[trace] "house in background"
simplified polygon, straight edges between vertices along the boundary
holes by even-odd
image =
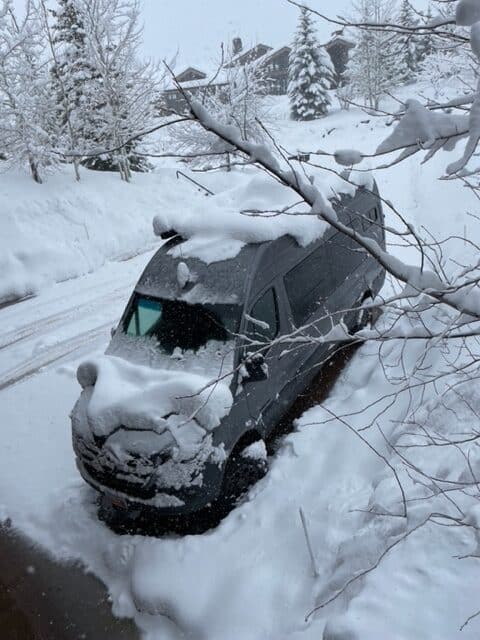
[[[205,80],[207,78],[207,74],[193,67],[189,67],[181,73],[176,76],[177,82],[182,83]]]
[[[179,113],[185,112],[187,106],[182,92],[183,91],[191,98],[197,98],[207,93],[214,94],[226,86],[227,81],[220,73],[213,82],[208,78],[206,73],[193,67],[189,67],[179,74],[175,76],[175,81],[172,80],[169,87],[163,91],[162,96],[161,114],[166,115],[172,111]],[[177,83],[181,86],[181,90],[177,87]]]
[[[260,64],[266,84],[266,93],[270,95],[286,95],[288,88],[289,56],[292,49],[288,46],[269,51],[262,60]]]
[[[235,38],[233,42],[233,57],[223,66],[228,69],[238,66],[245,66],[254,63],[264,56],[270,51],[272,51],[272,47],[262,44],[258,44],[251,48],[243,52],[243,44],[241,38]]]
[[[324,46],[331,59],[334,66],[336,85],[341,87],[344,83],[344,76],[349,60],[351,50],[356,46],[353,42],[344,36],[338,31],[333,34],[331,40]]]
[[[224,70],[251,65],[255,66],[265,83],[265,91],[267,95],[285,95],[288,91],[289,58],[291,49],[288,45],[276,49],[261,43],[245,50],[241,38],[234,38],[232,45],[232,56],[223,66]],[[189,96],[195,97],[206,92],[213,93],[219,92],[227,83],[226,73],[217,70],[212,76],[213,80],[209,80],[206,73],[194,67],[189,67],[176,76],[176,81]],[[348,63],[350,51],[355,45],[337,31],[325,47],[331,59],[334,66],[337,87],[342,81],[342,77]],[[171,86],[163,92],[164,105],[162,111],[173,110],[179,112],[185,111],[186,104],[181,92],[172,81]]]

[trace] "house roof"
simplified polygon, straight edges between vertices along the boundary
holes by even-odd
[[[281,46],[269,52],[263,57],[261,59],[262,64],[268,63],[275,59],[278,56],[286,52],[290,53],[291,51],[291,47],[287,46]]]
[[[197,80],[202,80],[206,78],[207,74],[204,72],[194,67],[190,66],[183,71],[179,74],[176,75],[176,80],[179,82],[183,82],[182,78],[186,76],[188,74],[193,74],[195,75]]]
[[[240,52],[240,53],[233,57],[225,64],[225,68],[230,68],[238,64],[241,65],[255,60],[260,58],[264,56],[267,52],[272,51],[272,47],[269,46],[262,43],[258,43],[258,44],[251,48],[245,51]],[[265,49],[265,53],[259,53],[261,49]]]
[[[334,35],[329,42],[326,43],[325,48],[328,52],[328,49],[336,45],[341,44],[342,44],[349,47],[349,48],[353,48],[356,46],[354,42],[350,39],[342,35]]]

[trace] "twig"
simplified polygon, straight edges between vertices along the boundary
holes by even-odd
[[[307,547],[310,557],[312,568],[313,575],[316,579],[320,576],[312,546],[311,541],[308,530],[306,518],[302,507],[300,507],[299,510],[300,517],[305,537]]]

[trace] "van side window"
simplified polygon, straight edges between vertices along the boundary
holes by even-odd
[[[254,305],[249,315],[253,319],[248,322],[247,333],[249,339],[264,342],[268,342],[272,340],[277,336],[279,329],[279,322],[278,305],[276,295],[274,289],[270,287]]]
[[[323,244],[285,275],[284,280],[287,295],[289,299],[294,321],[297,327],[303,325],[311,314],[319,309],[319,303],[330,295],[331,291],[328,268],[327,245]]]
[[[328,260],[331,288],[335,290],[347,282],[352,273],[359,267],[365,259],[367,254],[354,240],[338,232],[328,243]]]

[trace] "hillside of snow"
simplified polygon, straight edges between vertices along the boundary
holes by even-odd
[[[408,472],[391,445],[403,445],[404,426],[414,420],[433,427],[445,438],[471,430],[480,410],[480,393],[474,383],[464,387],[455,370],[438,384],[411,390],[401,385],[414,363],[423,358],[423,369],[415,377],[442,370],[445,353],[439,343],[426,352],[423,340],[393,341],[382,347],[381,367],[377,343],[362,347],[341,374],[327,400],[302,416],[270,462],[270,472],[216,529],[199,536],[148,538],[140,536],[117,536],[96,518],[95,496],[76,471],[67,417],[80,392],[74,371],[81,360],[101,354],[109,340],[108,329],[118,318],[147,256],[140,256],[128,263],[107,261],[149,249],[155,241],[151,222],[156,214],[174,222],[177,216],[207,215],[220,201],[225,208],[290,205],[289,197],[250,168],[194,176],[221,199],[205,196],[174,173],[178,167],[164,160],[152,174],[137,176],[128,186],[114,176],[84,172],[84,180],[77,185],[68,174],[52,177],[41,188],[22,176],[1,175],[0,300],[40,290],[38,297],[3,310],[0,318],[6,364],[0,370],[4,449],[9,454],[0,468],[0,517],[10,517],[15,525],[59,559],[77,559],[107,585],[115,615],[135,618],[146,640],[476,640],[480,634],[480,620],[475,619],[459,630],[480,607],[475,587],[478,580],[478,558],[457,559],[476,553],[480,520],[476,499],[466,492],[454,496],[473,528],[441,526],[429,520],[430,513],[448,508],[449,496]],[[444,246],[443,265],[448,273],[471,261],[474,251],[465,239],[480,239],[480,224],[470,213],[478,211],[475,197],[458,183],[437,180],[452,159],[447,153],[422,166],[419,156],[375,174],[383,198],[389,200],[421,234],[452,240]],[[292,153],[315,149],[333,152],[340,148],[372,152],[391,131],[389,120],[357,110],[333,112],[323,120],[299,124],[289,121],[286,100],[279,99],[271,111],[276,118],[275,136]],[[411,461],[436,477],[454,479],[466,456],[474,464],[479,459],[476,442],[450,452],[417,447]],[[388,234],[389,251],[406,261],[418,261],[418,253]],[[303,508],[315,557],[316,575],[314,576],[298,509]],[[408,517],[403,517],[403,499],[392,469],[396,470],[407,493]],[[388,227],[400,228],[402,223],[385,208]],[[21,343],[15,342],[12,327],[23,332]],[[418,93],[419,87],[409,87],[402,97]],[[336,165],[318,155],[318,162],[332,168]],[[76,281],[50,284],[90,272]],[[33,356],[38,367],[33,377],[29,373]],[[220,225],[221,206],[215,209],[215,223]],[[68,317],[70,334],[59,322]],[[74,341],[71,354],[60,348]],[[210,249],[219,252],[221,238]],[[454,362],[458,371],[466,361]]]

